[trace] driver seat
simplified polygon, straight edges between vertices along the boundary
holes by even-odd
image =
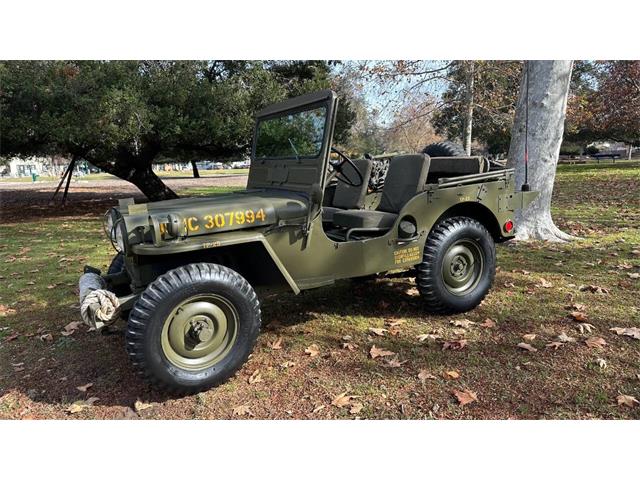
[[[382,192],[382,197],[379,205],[376,210],[357,210],[339,211],[334,214],[333,224],[338,227],[342,227],[350,230],[354,229],[359,230],[380,231],[387,230],[392,227],[404,205],[416,195],[424,190],[430,162],[430,158],[424,154],[414,154],[395,157],[390,162]]]
[[[362,177],[362,184],[358,186],[354,186],[338,181],[331,206],[322,206],[322,221],[328,223],[333,223],[335,213],[353,209],[358,210],[363,208],[367,191],[368,183],[372,168],[372,162],[366,159],[352,160]],[[343,167],[347,178],[355,180],[359,178],[352,165],[346,162]]]

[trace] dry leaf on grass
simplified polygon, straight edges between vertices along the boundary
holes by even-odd
[[[640,340],[640,328],[636,327],[625,327],[627,328],[619,327],[615,327],[608,329],[614,332],[618,335],[628,336],[635,339]]]
[[[320,352],[318,345],[314,344],[312,344],[303,351],[311,357],[313,357],[318,356]]]
[[[313,414],[317,413],[327,407],[324,405],[317,405],[312,411]]]
[[[589,337],[589,338],[585,340],[585,344],[590,347],[592,348],[603,349],[607,344],[607,343],[603,338],[599,337]]]
[[[434,341],[440,338],[440,336],[435,334],[421,334],[416,336],[419,342],[424,342],[428,340],[430,341]]]
[[[272,350],[278,350],[282,349],[282,347],[283,337],[278,337],[277,339],[272,342],[269,342],[268,345]]]
[[[551,288],[553,287],[553,283],[550,282],[543,278],[540,278],[539,281],[538,286],[542,287],[543,288]]]
[[[556,350],[564,346],[565,344],[562,342],[554,341],[547,344],[546,345],[547,348],[554,348],[554,350]]]
[[[595,285],[582,285],[580,286],[579,287],[579,291],[588,291],[593,293],[602,294],[609,294],[609,290],[603,287],[602,287]]]
[[[595,362],[595,363],[599,368],[604,370],[605,369],[607,368],[607,363],[605,359],[601,358],[597,358]]]
[[[385,323],[391,328],[398,327],[406,323],[406,320],[402,319],[398,319],[400,320],[386,320]]]
[[[461,391],[457,390],[453,390],[453,393],[457,399],[461,407],[462,406],[474,402],[478,400],[476,393],[468,389]]]
[[[452,325],[456,327],[468,328],[471,326],[476,324],[476,322],[471,321],[467,319],[462,319],[464,320],[455,320],[448,322]]]
[[[73,334],[82,324],[82,322],[78,321],[72,321],[64,327],[64,331],[60,333],[64,336],[69,336]]]
[[[355,397],[350,395],[347,395],[347,392],[343,392],[332,399],[331,405],[338,407],[338,408],[342,408],[350,404],[352,399],[357,397]]]
[[[591,333],[592,330],[595,330],[595,326],[589,323],[578,323],[577,328],[581,334],[587,333]]]
[[[370,355],[372,359],[374,359],[378,357],[391,356],[396,355],[395,352],[390,351],[379,348],[374,345],[373,345],[370,350]]]
[[[285,369],[290,368],[296,365],[296,363],[292,361],[286,361],[280,365],[281,367]]]
[[[408,362],[406,361],[399,361],[399,359],[397,355],[396,356],[390,359],[385,361],[385,365],[391,368],[398,368],[402,366],[404,364]]]
[[[633,396],[621,394],[617,397],[617,401],[618,405],[623,405],[629,407],[633,407],[637,406],[640,402]]]
[[[573,337],[568,336],[565,332],[562,332],[561,334],[556,337],[556,340],[563,343],[574,342],[577,340]]]
[[[640,279],[640,273],[634,272],[632,273],[627,273],[627,276],[632,279]]]
[[[527,342],[530,342],[534,340],[537,336],[536,334],[526,334],[521,337]]]
[[[458,372],[455,370],[452,370],[444,372],[443,376],[446,378],[453,379],[458,379],[460,376],[459,372]]]
[[[134,404],[134,408],[137,413],[150,408],[153,407],[153,403],[147,403],[140,401],[142,400],[137,399]]]
[[[388,330],[384,328],[368,328],[368,331],[378,336],[384,336],[385,332],[388,332]]]
[[[481,327],[488,328],[493,328],[496,326],[496,322],[489,318],[486,318],[483,323],[480,324]]]
[[[357,403],[352,404],[352,406],[349,411],[350,414],[356,414],[360,413],[364,406],[362,403],[357,402]]]
[[[358,345],[354,343],[350,342],[345,342],[341,344],[341,348],[350,350],[351,351],[355,350],[356,349]]]
[[[262,381],[262,378],[260,373],[258,369],[256,369],[250,376],[248,380],[249,385],[250,384],[253,384],[258,383]]]
[[[460,350],[464,348],[467,344],[469,342],[465,339],[459,339],[461,340],[445,341],[443,344],[442,350]]]
[[[93,386],[93,383],[87,383],[87,384],[80,386],[79,386],[75,388],[81,392],[87,392],[87,390]]]
[[[586,311],[586,305],[578,303],[574,303],[572,304],[567,306],[564,308],[568,310],[581,311]]]
[[[240,416],[253,415],[248,405],[241,405],[233,408],[232,413],[233,415]]]
[[[16,313],[16,310],[8,307],[5,305],[0,304],[0,316],[4,316],[9,314],[13,314]]]
[[[89,406],[83,401],[78,401],[73,403],[65,410],[70,414],[73,414],[78,413],[82,411]]]
[[[530,352],[537,352],[538,350],[534,347],[529,344],[524,342],[521,342],[517,344],[517,347],[526,350]]]
[[[589,319],[588,318],[587,314],[581,311],[575,311],[569,312],[569,316],[574,320],[580,322],[585,322]]]
[[[53,337],[51,334],[47,333],[47,334],[40,335],[38,338],[42,341],[46,342],[49,341],[53,341]]]
[[[420,381],[424,382],[429,379],[436,379],[435,375],[431,374],[428,370],[423,369],[422,371],[421,369],[417,376]]]

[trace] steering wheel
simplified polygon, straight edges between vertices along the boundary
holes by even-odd
[[[345,154],[334,147],[331,147],[331,151],[335,152],[342,160],[337,162],[330,162],[331,165],[335,172],[335,178],[340,181],[350,186],[355,187],[360,187],[363,183],[363,177],[361,173],[352,160]],[[358,177],[355,181],[346,174],[345,175],[344,167],[345,163],[350,164],[353,169],[356,173]]]

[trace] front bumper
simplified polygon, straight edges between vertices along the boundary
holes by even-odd
[[[89,266],[85,266],[84,273],[79,280],[79,293],[80,311],[83,322],[90,327],[97,330],[114,323],[119,319],[122,311],[130,310],[138,296],[137,294],[131,294],[123,296],[117,296],[114,292],[109,289],[113,275],[102,276],[100,270],[94,268]]]

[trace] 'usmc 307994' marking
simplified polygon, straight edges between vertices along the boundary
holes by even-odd
[[[200,218],[195,216],[187,217],[183,219],[183,232],[198,232],[202,230],[213,230],[238,225],[252,224],[266,221],[266,215],[263,208],[256,210],[251,209],[243,210],[237,210],[206,215]],[[160,227],[161,234],[167,234],[167,224],[161,222]]]

